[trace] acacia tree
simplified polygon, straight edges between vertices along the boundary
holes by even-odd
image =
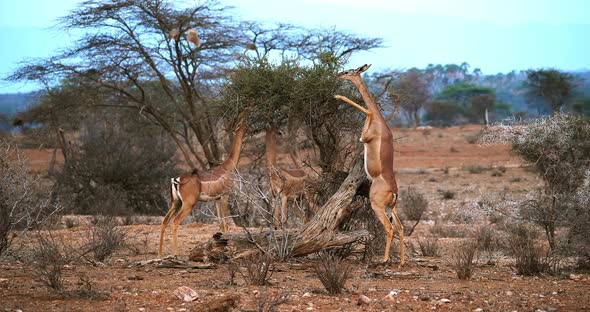
[[[489,124],[488,115],[489,110],[492,109],[495,104],[495,93],[494,89],[486,87],[478,86],[468,83],[458,83],[445,87],[437,97],[440,100],[449,100],[454,101],[459,104],[462,114],[471,120],[479,119],[481,116],[485,125]]]
[[[159,1],[151,0],[131,1],[90,0],[82,3],[78,8],[59,20],[58,27],[67,32],[81,32],[81,37],[70,47],[52,57],[24,65],[8,78],[15,80],[25,79],[42,81],[49,90],[64,77],[78,81],[108,97],[109,101],[99,105],[133,109],[164,129],[174,141],[189,165],[195,168],[194,159],[204,168],[218,162],[221,156],[220,136],[215,133],[220,116],[213,113],[210,104],[216,81],[225,77],[227,68],[231,66],[236,54],[245,51],[247,39],[229,15],[226,8],[215,1],[205,1],[196,7],[186,8],[176,8],[171,1]],[[197,29],[201,40],[198,46],[184,39],[184,35],[190,29]]]
[[[415,68],[413,68],[399,75],[399,77],[394,81],[390,92],[396,93],[399,98],[399,105],[406,114],[406,116],[414,128],[420,125],[420,115],[422,109],[429,99],[431,95],[429,89],[429,85],[421,71]]]
[[[527,71],[527,77],[526,86],[529,92],[529,96],[533,98],[543,98],[549,106],[553,115],[561,110],[561,109],[572,96],[572,92],[574,87],[574,79],[573,75],[553,69],[542,69],[538,70],[531,70]]]

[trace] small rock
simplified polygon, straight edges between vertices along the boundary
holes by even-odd
[[[175,295],[180,299],[189,302],[196,300],[198,297],[198,293],[194,290],[186,286],[182,286],[180,287],[174,291],[174,295]]]
[[[303,294],[302,297],[311,297],[311,293],[307,292]]]
[[[360,305],[366,305],[370,304],[371,300],[366,296],[364,295],[360,295],[357,300],[357,304]]]
[[[118,259],[116,259],[115,262],[117,264],[124,264],[126,261],[124,259],[120,258]]]
[[[0,278],[0,288],[7,288],[8,286],[9,279],[5,278]]]
[[[506,294],[508,296],[512,296],[513,294],[513,292],[511,291],[507,291]]]
[[[127,279],[130,280],[141,280],[145,279],[141,276],[137,275],[131,275],[127,276]]]
[[[427,295],[420,295],[419,298],[419,300],[424,301],[429,301],[430,299],[431,298]]]
[[[394,289],[390,291],[389,295],[394,296],[399,295],[397,294],[401,293],[401,290],[399,289]]]
[[[446,298],[443,298],[439,300],[439,303],[449,303],[452,301]]]
[[[174,308],[170,307],[169,307],[165,309],[168,311],[172,311],[170,312],[175,311]]]
[[[478,309],[474,309],[473,312],[481,312],[485,311],[481,308],[476,308]]]
[[[393,295],[389,294],[383,298],[387,301],[393,301],[391,302],[395,301],[395,299]]]
[[[146,309],[142,307],[143,308],[139,308],[139,311],[141,312],[145,312],[146,310]]]
[[[371,292],[375,292],[376,290],[376,288],[369,288],[368,291]]]
[[[574,274],[570,274],[569,277],[570,280],[579,281],[581,279],[581,275]]]
[[[177,310],[179,311],[177,312],[185,312],[188,310],[185,308],[181,308]]]

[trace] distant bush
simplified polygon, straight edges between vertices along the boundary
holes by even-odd
[[[416,221],[413,227],[409,229],[407,235],[410,236],[426,211],[428,207],[428,202],[424,195],[415,189],[410,187],[406,191],[402,191],[400,195],[400,203],[401,211],[405,219],[407,220]]]
[[[420,251],[423,256],[429,256],[436,257],[440,256],[440,246],[438,237],[430,236],[418,239],[418,243]]]
[[[455,193],[454,191],[446,190],[442,190],[440,191],[442,194],[442,198],[446,200],[451,199],[453,199],[455,197]]]
[[[464,170],[468,171],[470,173],[474,174],[478,174],[491,169],[491,168],[479,165],[468,165],[464,167]]]
[[[122,215],[159,213],[168,203],[168,198],[160,191],[166,189],[169,178],[175,174],[174,159],[175,148],[170,139],[154,127],[139,122],[136,117],[114,114],[107,111],[103,116],[97,114],[84,120],[79,139],[68,148],[69,157],[61,173],[57,175],[56,190],[61,201],[69,212],[83,214],[101,214]]]

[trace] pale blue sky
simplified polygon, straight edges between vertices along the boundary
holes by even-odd
[[[481,68],[485,75],[524,69],[551,67],[564,70],[590,69],[590,1],[582,0],[378,0],[309,0],[287,1],[255,0],[234,0],[224,2],[237,8],[233,12],[247,19],[272,22],[287,22],[312,28],[321,27],[332,27],[362,35],[384,38],[387,47],[358,55],[351,59],[351,67],[366,63],[373,63],[375,69],[425,67],[430,63],[439,64],[468,62],[474,68]],[[68,41],[68,34],[60,34],[47,30],[55,18],[67,14],[80,0],[28,0],[24,1],[0,0],[0,77],[4,77],[16,67],[18,62],[28,58],[45,57]],[[0,93],[28,92],[33,86],[13,85],[0,81]]]

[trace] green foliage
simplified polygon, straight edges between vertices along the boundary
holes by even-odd
[[[494,108],[496,100],[495,90],[491,88],[476,85],[463,82],[450,85],[446,87],[438,94],[437,99],[456,102],[460,108],[460,114],[471,122],[475,122],[481,120],[483,115],[484,123],[487,123],[485,114]]]
[[[531,97],[539,97],[544,99],[551,109],[552,113],[555,113],[560,111],[563,105],[572,97],[572,93],[574,86],[574,79],[573,75],[553,69],[541,69],[539,70],[531,70],[527,71],[527,81],[525,84]]]
[[[289,114],[290,108],[297,100],[297,86],[298,76],[300,75],[299,64],[293,60],[287,60],[279,64],[273,64],[267,58],[257,59],[250,59],[246,58],[238,67],[230,78],[223,91],[225,102],[229,106],[244,105],[252,106],[253,110],[249,116],[249,120],[254,122],[249,123],[249,128],[255,132],[261,131],[273,124],[280,124],[285,121]]]

